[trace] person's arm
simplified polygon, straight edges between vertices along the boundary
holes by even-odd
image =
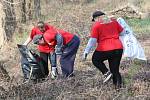
[[[122,32],[120,32],[120,36],[124,36],[127,32],[128,33],[128,31],[126,31],[124,28]]]
[[[39,35],[35,35],[33,38],[33,43],[39,45],[46,45],[47,44],[45,40],[44,39],[42,34],[37,34]]]
[[[96,46],[97,40],[96,38],[90,38],[86,47],[84,51],[84,53],[90,54],[88,53],[90,52],[92,48]]]
[[[55,38],[57,42],[56,46],[55,47],[55,51],[56,55],[61,55],[62,53],[63,42],[63,38],[61,34],[59,33],[58,32]]]
[[[120,36],[122,36],[126,34],[128,34],[133,31],[131,29],[129,26],[125,21],[123,18],[119,17],[117,20],[117,21],[119,25],[118,25],[120,29],[123,28],[124,29],[120,32]],[[120,28],[120,27],[121,27],[122,28]]]
[[[34,36],[35,34],[36,36],[36,31],[34,27],[31,31],[31,32],[26,40],[23,44],[24,45],[26,45],[27,46],[32,40]]]
[[[33,40],[30,38],[30,35],[23,44],[24,45],[28,46],[27,45]]]
[[[99,32],[98,31],[100,27],[99,28],[99,23],[97,24],[98,23],[94,23],[91,29],[91,32],[89,40],[87,45],[84,51],[83,56],[83,60],[86,60],[87,56],[93,47],[95,47],[98,39],[99,37]]]
[[[96,46],[97,40],[96,38],[90,38],[86,47],[83,54],[83,60],[86,60],[87,56],[90,52],[92,49],[92,48]]]
[[[57,66],[56,57],[56,53],[55,52],[51,52],[50,55],[51,67],[56,67]]]

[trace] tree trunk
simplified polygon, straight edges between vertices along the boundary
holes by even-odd
[[[32,7],[32,2],[33,1],[29,0],[28,7],[28,14],[29,20],[30,20],[34,19],[32,17],[32,9],[31,11]]]
[[[12,40],[12,37],[16,27],[16,17],[14,9],[13,0],[6,0],[2,2],[5,14],[6,15],[4,21],[5,25],[4,23],[4,28],[6,35],[7,40]]]
[[[5,14],[3,8],[3,6],[0,2],[0,14],[1,12],[0,21],[0,49],[4,43],[4,42],[6,39],[6,34],[4,30],[4,26],[5,22],[4,24]]]
[[[41,15],[41,11],[40,0],[34,0],[34,18],[39,19]]]
[[[26,0],[23,0],[22,3],[22,18],[21,22],[25,23],[26,21]]]

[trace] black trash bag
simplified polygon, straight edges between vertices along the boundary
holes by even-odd
[[[27,46],[23,45],[17,44],[19,50],[21,54],[21,65],[25,80],[26,79],[30,79],[36,81],[36,80],[45,78],[45,73],[43,64],[43,60],[39,57],[39,55],[32,51],[27,48]]]

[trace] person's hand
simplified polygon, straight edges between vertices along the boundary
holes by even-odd
[[[85,53],[84,51],[82,58],[82,59],[84,62],[87,58],[88,53]]]
[[[25,42],[21,45],[26,46],[28,46],[28,44],[29,43]]]
[[[28,45],[24,43],[21,45],[26,46]]]
[[[33,43],[39,45],[44,42],[43,41],[42,38],[43,40],[43,35],[42,34],[38,34],[34,36],[33,39]]]

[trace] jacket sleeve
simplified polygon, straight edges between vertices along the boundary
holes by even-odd
[[[96,46],[97,40],[96,38],[90,38],[86,47],[84,51],[84,53],[88,53],[87,54],[91,51],[92,48]]]
[[[50,59],[51,67],[56,67],[57,63],[56,65],[57,61],[56,63],[56,53],[52,52],[51,54],[50,52]]]
[[[57,42],[56,46],[55,47],[55,51],[56,55],[61,55],[62,53],[63,42],[63,38],[61,34],[59,33],[58,32],[55,38]]]

